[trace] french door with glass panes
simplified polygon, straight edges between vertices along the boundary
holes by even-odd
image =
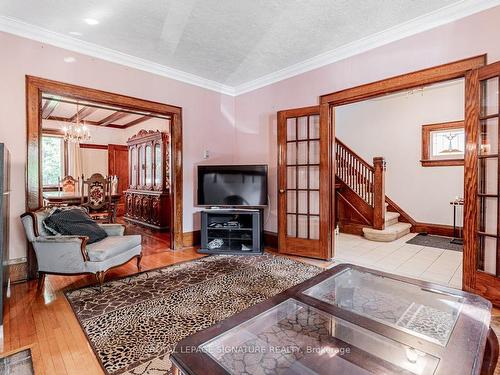
[[[329,192],[330,188],[329,161],[330,152],[328,148],[328,121],[320,121],[320,106],[309,107],[282,111],[278,112],[278,196],[279,200],[278,213],[278,249],[280,253],[298,255],[323,259],[331,258],[330,233],[329,229],[330,205]]]
[[[478,293],[489,299],[496,305],[500,304],[500,171],[499,126],[500,104],[500,62],[469,72],[466,78],[466,146],[465,169],[464,262],[464,288]]]

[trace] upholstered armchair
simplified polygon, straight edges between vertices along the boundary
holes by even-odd
[[[102,240],[91,244],[87,244],[88,237],[82,236],[58,235],[54,236],[45,229],[43,221],[48,215],[50,210],[46,209],[23,214],[21,218],[28,240],[32,244],[37,259],[39,276],[38,283],[39,289],[43,285],[45,274],[60,274],[65,275],[88,274],[94,274],[101,289],[107,270],[122,265],[135,258],[137,259],[137,266],[139,270],[142,256],[141,235],[124,235],[124,226],[120,224],[99,224],[106,232],[108,236]]]

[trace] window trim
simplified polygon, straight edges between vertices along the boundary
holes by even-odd
[[[62,179],[68,175],[68,142],[65,140],[63,140],[63,174]],[[58,137],[62,138],[64,136],[64,132],[60,130],[56,129],[42,129],[42,137],[45,136],[54,137]],[[46,191],[55,191],[59,189],[59,185],[42,185],[42,189]],[[43,183],[43,178],[42,181]]]
[[[431,133],[435,131],[439,131],[451,129],[465,129],[464,121],[456,121],[440,123],[422,125],[422,156],[420,160],[422,167],[429,167],[452,166],[464,166],[464,158],[451,158],[447,159],[443,158],[437,159],[432,159],[430,155]]]

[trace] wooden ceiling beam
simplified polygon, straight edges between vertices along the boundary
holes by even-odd
[[[139,124],[148,120],[151,119],[151,116],[147,115],[140,117],[136,119],[124,124],[123,127],[126,128]]]
[[[43,107],[42,108],[42,119],[47,119],[52,113],[55,109],[59,103],[59,102],[55,100],[51,100],[47,99]]]
[[[50,120],[62,122],[65,122],[76,123],[70,118],[56,116],[49,116],[46,120]],[[102,126],[96,121],[85,120],[85,125],[98,126]],[[121,129],[125,128],[124,127],[123,125],[113,124],[108,124],[106,127]]]
[[[98,122],[98,125],[103,126],[107,126],[111,124],[112,124],[112,122],[120,119],[130,115],[129,113],[120,112],[116,111],[118,112],[115,112]]]
[[[70,120],[72,121],[70,122],[75,122],[77,119],[78,118],[81,120],[85,119],[87,117],[93,113],[98,109],[94,107],[92,107],[85,106],[79,110],[77,114],[73,115]]]

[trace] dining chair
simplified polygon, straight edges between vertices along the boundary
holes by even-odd
[[[63,180],[59,179],[58,190],[64,192],[78,192],[80,179],[78,176],[77,180],[70,175],[67,176],[66,176],[62,179]]]
[[[112,200],[111,187],[111,183],[110,179],[98,173],[94,173],[87,181],[82,174],[81,195],[81,206],[86,207],[87,208],[92,219],[100,222],[109,223],[114,223],[116,220],[115,208]]]

